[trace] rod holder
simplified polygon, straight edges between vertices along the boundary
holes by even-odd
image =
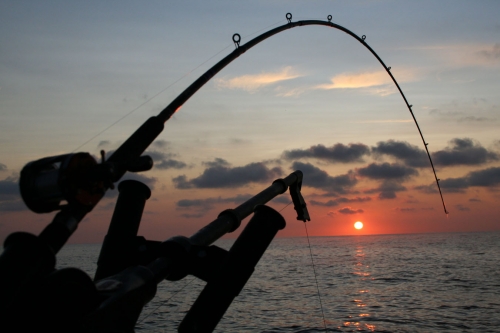
[[[231,248],[224,263],[216,277],[207,284],[179,326],[178,333],[199,333],[212,332],[234,299],[241,291],[253,272],[255,267],[278,231],[284,228],[286,223],[281,214],[269,207],[260,205],[255,208],[254,215]]]
[[[117,202],[110,225],[102,246],[98,261],[98,265],[95,276],[96,281],[118,273],[130,266],[131,264],[130,260],[135,257],[136,247],[136,238],[146,201],[151,196],[151,192],[148,186],[138,181],[132,180],[125,180],[120,183],[118,187],[119,194]]]

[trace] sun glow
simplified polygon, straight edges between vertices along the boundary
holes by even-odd
[[[363,228],[363,223],[360,221],[358,221],[354,223],[354,227],[359,230]]]

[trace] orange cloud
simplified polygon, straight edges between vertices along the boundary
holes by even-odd
[[[378,71],[376,72],[369,72],[353,74],[347,73],[340,74],[335,76],[331,79],[331,83],[316,86],[316,89],[322,89],[326,90],[333,89],[342,89],[363,88],[384,85],[391,83],[391,79],[385,71]]]
[[[330,79],[331,83],[318,85],[313,88],[316,89],[325,90],[336,89],[349,89],[370,88],[370,92],[377,95],[384,96],[398,92],[391,78],[386,71],[380,69],[380,71],[356,73],[344,73],[336,75]],[[414,80],[416,76],[414,70],[404,69],[399,69],[394,76],[399,83]]]
[[[279,71],[275,72],[271,72],[252,75],[245,75],[237,77],[230,79],[221,79],[217,80],[217,85],[222,88],[237,89],[241,89],[246,91],[253,92],[265,86],[279,82],[296,78],[302,76],[294,71],[291,66],[288,66]]]

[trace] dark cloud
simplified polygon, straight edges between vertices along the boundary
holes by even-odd
[[[372,201],[371,197],[363,197],[349,198],[341,197],[333,200],[330,200],[326,202],[322,202],[314,200],[310,201],[311,205],[321,206],[328,207],[333,207],[343,203],[360,202]]]
[[[468,116],[466,117],[462,117],[458,119],[458,122],[491,122],[497,120],[495,119],[484,117]]]
[[[300,170],[304,173],[303,185],[320,189],[333,193],[341,193],[339,194],[347,193],[347,191],[357,183],[354,173],[350,172],[344,175],[336,176],[334,177],[330,176],[324,171],[316,167],[309,163],[293,162],[293,170]]]
[[[182,169],[187,167],[187,164],[181,161],[176,160],[172,159],[166,159],[168,160],[163,160],[159,163],[154,166],[158,169]]]
[[[443,191],[450,192],[463,192],[470,187],[483,187],[492,188],[496,186],[500,185],[500,167],[492,167],[486,169],[475,171],[470,172],[463,177],[443,179],[439,183]],[[435,193],[435,185],[431,184],[431,185],[418,186],[414,188],[422,191],[426,193]]]
[[[229,203],[237,205],[241,204],[253,196],[249,194],[244,194],[242,195],[238,195],[234,197],[223,198],[221,197],[214,198],[196,199],[184,199],[180,200],[176,203],[177,209],[185,210],[189,210],[191,212],[180,216],[187,217],[200,217],[206,214],[209,210],[213,209],[216,204],[220,204]],[[193,216],[192,211],[196,211]]]
[[[487,59],[493,60],[497,60],[500,59],[500,43],[495,43],[492,48],[487,50],[483,50],[479,51],[479,54]]]
[[[391,140],[389,140],[384,142],[385,141],[378,142],[376,146],[372,148],[372,152],[376,155],[387,155],[398,159],[402,161],[406,166],[415,167],[427,167],[430,165],[428,159],[427,153],[423,150],[414,145],[412,145],[407,142]]]
[[[106,146],[110,144],[110,141],[106,140],[103,140],[98,143],[98,147],[101,147]]]
[[[396,194],[397,192],[406,191],[406,187],[394,181],[388,180],[389,181],[385,181],[377,188],[371,189],[364,192],[368,194],[378,193],[378,198],[382,200],[385,199],[394,199],[398,196]]]
[[[435,194],[439,192],[435,183],[432,184],[428,185],[422,185],[416,186],[413,188],[424,193],[431,194]]]
[[[182,217],[191,219],[192,218],[200,218],[205,216],[207,214],[203,213],[199,213],[193,214],[185,213],[187,214],[181,214],[180,216]]]
[[[358,210],[353,209],[350,207],[345,207],[343,208],[338,210],[339,213],[344,214],[355,214],[362,213],[365,212],[361,209],[356,209]]]
[[[339,162],[343,163],[356,162],[363,162],[362,157],[370,153],[369,147],[360,143],[352,143],[345,145],[341,143],[337,143],[331,147],[326,147],[320,144],[306,149],[297,149],[283,152],[283,157],[287,159],[314,158],[325,160],[331,162]]]
[[[397,179],[402,180],[407,179],[414,175],[418,175],[418,171],[416,169],[408,167],[395,163],[390,164],[388,163],[376,164],[378,163],[371,163],[366,167],[356,169],[358,175],[372,179],[381,180],[391,180]]]
[[[418,210],[415,208],[396,208],[395,211],[397,211],[407,213],[415,212]]]
[[[230,168],[227,162],[221,159],[216,159],[215,161],[205,163],[208,167],[201,176],[189,180],[183,175],[173,178],[173,182],[176,188],[182,189],[197,188],[230,188],[242,186],[254,182],[267,182],[279,177],[283,173],[280,167],[270,168],[266,167],[263,163],[252,163],[245,166]]]
[[[210,206],[211,208],[214,204],[223,203],[233,203],[240,204],[252,197],[250,194],[244,194],[242,195],[238,195],[234,197],[225,198],[219,197],[215,198],[195,199],[184,199],[180,200],[176,203],[177,207],[181,208],[196,207],[205,207]]]
[[[0,212],[10,212],[27,211],[29,210],[22,200],[14,200],[12,201],[0,201]]]
[[[151,150],[149,150],[144,153],[144,155],[150,156],[155,162],[159,160],[163,160],[163,159],[171,157],[171,155],[170,154],[166,154],[162,152]]]
[[[135,180],[143,183],[149,187],[150,189],[154,189],[155,185],[158,182],[157,178],[153,177],[147,177],[141,174],[128,172],[120,179],[120,182],[126,180]],[[119,182],[114,185],[116,186],[114,190],[108,190],[105,195],[105,198],[110,198],[117,197],[118,195],[118,190],[117,190]]]
[[[128,172],[122,177],[121,181],[122,180],[130,180],[128,179],[139,181],[145,184],[151,188],[152,189],[154,189],[154,187],[158,180],[154,177],[147,177],[141,174]]]
[[[456,209],[460,211],[469,211],[471,210],[467,207],[461,204],[457,204],[456,206],[455,204]]]
[[[13,177],[9,177],[5,179],[0,181],[0,200],[11,200],[15,198],[19,198],[20,197],[20,193],[19,188],[18,179]]]
[[[470,186],[491,187],[496,186],[500,184],[500,167],[492,167],[485,169],[471,172],[465,177],[467,178]]]
[[[467,178],[463,177],[464,178],[451,178],[445,179],[440,181],[440,187],[447,192],[464,192],[469,186],[469,182]]]
[[[435,152],[431,154],[434,164],[440,166],[470,165],[477,165],[486,163],[491,161],[495,161],[499,159],[498,154],[487,150],[478,143],[474,143],[471,139],[467,138],[459,139],[461,138],[456,138],[450,141],[451,146],[443,150]]]
[[[6,171],[7,170],[7,166],[5,164],[1,163],[0,164],[0,171]]]
[[[156,140],[152,143],[152,147],[153,146],[157,148],[166,148],[170,143],[168,141],[162,140]]]
[[[435,209],[431,207],[427,208],[421,208],[419,209],[411,207],[412,208],[408,208],[404,207],[406,208],[395,208],[394,211],[405,213],[412,213],[420,211],[430,211]]]
[[[0,181],[0,212],[24,211],[28,210],[21,198],[19,189],[18,178],[14,177],[8,177],[5,179]]]
[[[187,164],[181,161],[174,159],[170,158],[176,155],[168,153],[168,154],[162,152],[156,151],[152,150],[154,151],[146,151],[145,154],[149,156],[153,159],[155,168],[164,170],[167,169],[179,169],[188,168]]]
[[[272,200],[273,203],[286,204],[290,204],[292,201],[289,196],[283,195],[279,196],[278,196],[273,199]]]
[[[226,167],[230,166],[230,163],[227,161],[221,158],[215,158],[214,161],[202,162],[203,165],[209,167]]]

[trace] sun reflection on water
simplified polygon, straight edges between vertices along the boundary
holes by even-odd
[[[376,330],[376,326],[372,324],[368,324],[363,322],[372,315],[366,311],[368,308],[367,302],[368,300],[369,290],[358,288],[356,294],[352,301],[356,306],[351,310],[358,315],[349,315],[350,320],[343,322],[343,327],[348,327],[357,331],[368,331],[372,332]],[[363,281],[366,281],[371,275],[369,267],[365,262],[366,256],[363,246],[357,245],[355,252],[352,274],[358,277],[359,284],[363,286]],[[355,317],[359,318],[359,321],[354,320]],[[360,314],[360,309],[364,309]]]

